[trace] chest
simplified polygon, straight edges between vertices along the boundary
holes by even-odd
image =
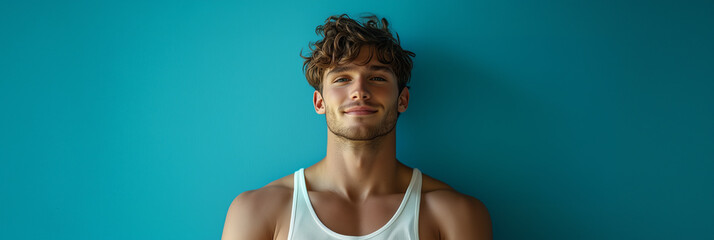
[[[335,232],[346,235],[366,235],[377,230],[386,224],[396,214],[404,195],[397,194],[371,197],[361,202],[357,203],[351,202],[343,198],[339,198],[329,194],[311,193],[310,198],[313,209],[322,223],[330,229]]]
[[[350,202],[350,201],[327,194],[315,193],[308,193],[312,207],[320,222],[333,231],[340,234],[357,236],[366,235],[376,231],[384,226],[393,218],[400,207],[404,196],[399,194],[388,195],[373,197],[359,203]],[[438,229],[435,224],[429,213],[419,209],[418,214],[419,233],[420,239],[439,239]],[[290,220],[292,212],[292,206],[288,206],[278,219],[276,223],[276,231],[274,235],[274,239],[287,239],[288,232],[290,228]]]

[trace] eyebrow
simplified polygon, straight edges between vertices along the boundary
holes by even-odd
[[[328,72],[327,75],[333,74],[337,74],[353,70],[357,67],[353,66],[341,66],[333,69]],[[381,71],[392,72],[391,68],[385,65],[370,65],[368,69],[372,71]]]

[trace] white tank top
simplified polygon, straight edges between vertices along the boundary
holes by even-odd
[[[377,230],[369,234],[361,236],[352,236],[340,234],[333,231],[324,225],[319,219],[313,208],[308,195],[304,174],[304,169],[297,170],[294,175],[294,188],[292,210],[288,240],[332,240],[336,239],[345,240],[385,240],[390,239],[407,240],[414,240],[418,239],[418,225],[419,207],[421,195],[422,178],[421,173],[418,169],[414,168],[410,183],[403,198],[399,207],[396,212],[386,224]]]

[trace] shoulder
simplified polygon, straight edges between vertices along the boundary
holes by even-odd
[[[230,207],[236,206],[237,208],[248,207],[259,205],[264,207],[269,206],[273,207],[282,206],[283,203],[292,201],[293,188],[292,179],[292,174],[277,180],[261,188],[244,192],[235,197]],[[274,209],[255,209],[255,211],[270,211]]]
[[[225,220],[222,239],[272,239],[276,225],[280,219],[290,215],[293,189],[292,186],[292,174],[275,181],[261,188],[244,192],[234,198],[229,207]]]
[[[292,200],[293,188],[293,174],[292,174],[276,180],[258,189],[244,192],[235,197],[231,205],[238,208],[247,207],[251,207],[255,205],[266,206],[280,206],[285,202],[289,202]],[[273,209],[256,209],[253,211],[270,211]]]
[[[492,239],[491,219],[486,206],[478,199],[468,195],[460,193],[444,183],[428,176],[424,175],[423,179],[422,198],[422,211],[426,211],[432,222],[438,227],[439,235],[444,239]]]

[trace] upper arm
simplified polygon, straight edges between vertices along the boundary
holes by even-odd
[[[492,240],[492,226],[490,217],[487,208],[482,202],[475,198],[455,192],[449,196],[443,197],[435,210],[435,215],[437,219],[442,239],[452,240],[455,239]]]
[[[269,216],[266,216],[266,214],[259,205],[260,201],[260,196],[254,191],[248,191],[237,196],[230,205],[226,217],[222,236],[222,240],[272,239],[272,229],[270,226]]]
[[[453,220],[454,222],[453,229],[447,228],[448,232],[446,232],[447,239],[465,239],[492,240],[492,223],[487,209],[483,203],[477,199],[467,196],[466,199],[461,200],[457,205],[463,210],[455,212]]]

